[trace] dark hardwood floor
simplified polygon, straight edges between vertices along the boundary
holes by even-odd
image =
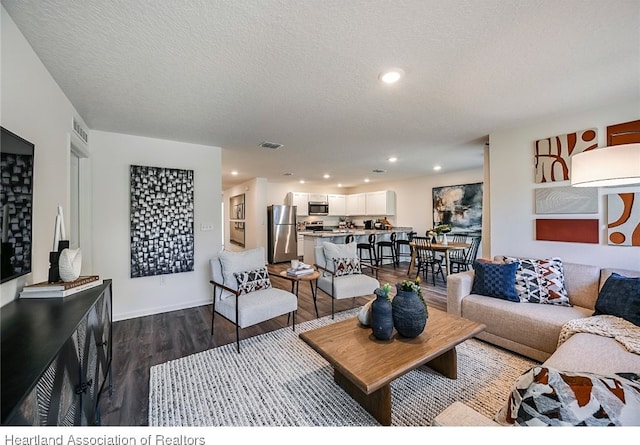
[[[116,322],[113,325],[113,359],[112,363],[113,393],[110,398],[106,391],[102,396],[100,404],[103,426],[143,426],[148,424],[149,371],[151,366],[230,343],[235,342],[235,327],[218,315],[215,319],[215,332],[211,337],[211,305],[209,305]],[[439,277],[435,287],[429,274],[429,282],[422,281],[421,286],[428,305],[446,311],[446,286]],[[299,305],[296,318],[296,324],[316,318],[309,284],[302,282],[299,291]],[[239,331],[241,340],[287,326],[287,316],[282,316]],[[391,265],[384,265],[377,276],[381,284],[388,283],[393,284],[407,278],[408,263],[404,262],[396,269]],[[335,312],[361,306],[371,299],[372,296],[335,301]],[[331,314],[331,298],[319,290],[317,302],[320,317]],[[290,290],[290,282],[274,276],[271,281],[274,286]],[[268,266],[273,276],[286,268],[288,263]]]

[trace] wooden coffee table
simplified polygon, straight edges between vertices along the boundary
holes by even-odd
[[[371,328],[362,326],[356,317],[302,333],[299,336],[334,367],[334,381],[383,425],[391,425],[391,381],[420,366],[426,365],[449,378],[457,379],[457,357],[455,346],[483,331],[487,326],[429,307],[429,316],[425,330],[420,336],[410,339],[401,337],[395,332],[389,341],[381,341],[374,338]]]

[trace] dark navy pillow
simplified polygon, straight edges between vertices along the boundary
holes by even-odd
[[[616,273],[612,273],[606,280],[599,293],[595,306],[595,311],[593,315],[613,315],[624,319],[640,327],[640,277],[633,278],[620,275]]]
[[[490,263],[475,261],[473,267],[475,272],[472,290],[472,293],[506,300],[516,302],[521,302],[515,287],[515,274],[519,263],[501,264]]]

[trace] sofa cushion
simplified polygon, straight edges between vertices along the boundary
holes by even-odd
[[[472,289],[473,293],[490,297],[516,302],[520,301],[515,288],[515,275],[517,264],[498,264],[475,261],[473,266],[474,270],[474,279]]]
[[[266,266],[249,271],[241,272],[234,272],[234,275],[237,281],[239,292],[243,294],[265,289],[271,288],[272,286]]]
[[[512,302],[479,295],[471,294],[462,300],[461,307],[461,316],[486,325],[486,330],[479,335],[480,339],[486,332],[549,354],[553,353],[556,349],[560,332],[564,324],[571,319],[591,316],[591,310],[575,306],[571,307],[540,304],[513,304]]]
[[[333,258],[334,267],[335,275],[338,276],[357,274],[362,274],[359,258]]]
[[[640,368],[640,355],[628,352],[624,346],[613,338],[589,333],[576,333],[559,346],[555,352],[543,364],[552,368],[575,372],[582,371],[605,375],[612,375],[619,372],[638,372]]]
[[[613,315],[624,319],[640,327],[640,278],[626,277],[612,272],[605,282],[600,291],[596,302],[594,315]]]
[[[509,264],[513,263],[517,264],[515,279],[516,279],[516,287],[520,300],[523,302],[571,306],[569,300],[565,286],[565,280],[562,260],[558,257],[542,259],[505,257],[505,263]]]
[[[562,371],[544,366],[536,366],[518,378],[506,404],[497,414],[495,420],[502,424],[516,424],[524,426],[551,425],[556,426],[567,425],[578,426],[582,425],[601,426],[640,426],[640,385],[619,376],[604,376],[591,373]]]

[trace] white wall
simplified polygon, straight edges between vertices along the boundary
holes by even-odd
[[[534,145],[536,140],[597,127],[599,146],[606,146],[606,126],[639,119],[640,107],[637,101],[608,107],[560,116],[551,116],[546,120],[513,129],[495,132],[490,135],[491,255],[506,254],[520,256],[541,257],[558,256],[567,262],[640,269],[640,247],[608,246],[606,235],[607,213],[605,194],[620,192],[640,192],[640,186],[631,186],[620,188],[599,188],[599,215],[535,215],[534,210],[534,189],[545,186],[534,182]],[[600,218],[600,244],[535,241],[535,221],[537,217],[577,218]],[[569,182],[555,182],[553,186],[567,186]]]
[[[55,218],[58,204],[63,207],[65,215],[69,215],[69,140],[74,116],[82,122],[81,118],[39,59],[3,7],[0,11],[1,19],[1,122],[2,126],[35,144],[32,273],[20,278],[3,284],[0,288],[0,304],[4,305],[16,298],[23,285],[48,280],[48,255],[52,248]],[[66,233],[70,230],[68,218],[66,218]]]
[[[93,227],[94,269],[103,277],[113,279],[113,303],[114,319],[118,320],[208,304],[211,298],[209,258],[221,249],[222,243],[219,227],[221,216],[220,196],[221,148],[97,131],[91,131],[90,135],[93,152]],[[194,170],[195,264],[194,271],[181,273],[130,279],[130,165],[137,165]],[[214,231],[200,231],[201,224],[213,224]]]

